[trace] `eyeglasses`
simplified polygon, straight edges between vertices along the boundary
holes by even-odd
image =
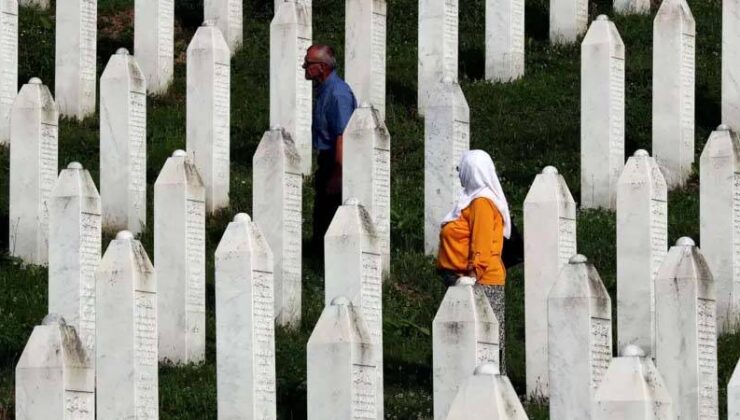
[[[305,69],[312,65],[317,64],[324,64],[323,62],[317,61],[307,61],[306,59],[301,67]]]

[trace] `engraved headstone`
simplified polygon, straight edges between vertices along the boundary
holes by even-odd
[[[474,291],[473,286],[475,279],[465,277],[459,279],[456,285],[448,288],[433,321],[432,339],[433,343],[433,384],[434,420],[446,419],[452,403],[460,388],[480,364],[491,363],[499,367],[499,323],[485,295]]]
[[[386,276],[390,270],[390,196],[391,182],[390,178],[391,144],[390,135],[379,112],[368,104],[364,103],[355,110],[344,132],[343,153],[343,160],[342,193],[344,202],[350,198],[357,198],[362,205],[368,210],[375,224],[375,228],[380,244],[380,250],[383,257],[383,271]]]
[[[377,383],[380,376],[377,371],[383,369],[376,365],[377,357],[376,353],[381,350],[373,341],[360,311],[346,297],[336,296],[324,309],[309,339],[307,346],[307,403],[309,420],[340,419],[375,419],[379,420],[383,418],[383,403],[382,384]]]
[[[722,116],[721,121],[728,125],[733,131],[740,131],[740,49],[737,48],[740,43],[740,1],[722,1],[722,57],[721,90]]]
[[[717,290],[717,322],[718,332],[733,332],[740,327],[740,137],[725,125],[720,125],[711,135],[705,146],[700,158],[700,228],[702,252],[711,270]]]
[[[386,0],[346,0],[345,25],[345,77],[359,103],[368,103],[378,110],[381,120],[385,120],[386,66],[386,26],[387,7]]]
[[[146,162],[146,79],[133,56],[124,48],[120,48],[110,59],[100,79],[100,189],[103,211],[103,228],[112,231],[127,229],[135,234],[142,232],[146,224],[147,197]]]
[[[550,0],[549,31],[549,37],[552,44],[568,44],[576,42],[579,36],[586,32],[588,24],[588,7],[589,0]]]
[[[617,181],[624,165],[625,117],[625,48],[615,24],[604,15],[600,15],[592,24],[581,45],[581,205],[585,208],[596,208],[615,209]]]
[[[458,83],[446,77],[441,83],[437,83],[435,93],[432,94],[432,100],[427,108],[424,129],[424,153],[425,157],[424,166],[424,232],[425,254],[436,255],[442,220],[454,205],[462,188],[456,168],[459,164],[463,155],[470,148],[470,113],[467,101]]]
[[[153,94],[165,94],[172,81],[174,72],[174,0],[135,0],[135,9],[134,51],[136,59],[146,78],[148,91]]]
[[[55,65],[55,96],[61,115],[81,120],[87,116],[94,114],[96,109],[97,55],[97,0],[56,0],[56,42]]]
[[[229,48],[232,55],[241,48],[243,37],[243,7],[242,0],[204,0],[204,18],[205,20],[214,22],[221,32]]]
[[[716,306],[715,284],[709,268],[701,252],[691,238],[685,237],[678,240],[675,246],[671,247],[655,279],[656,309],[656,363],[674,403],[674,411],[679,419],[717,419],[719,415],[718,400]]]
[[[157,316],[157,286],[156,273],[142,244],[128,231],[121,231],[109,245],[96,272],[96,382],[98,419],[142,418],[157,419],[159,414],[158,383]]]
[[[447,77],[452,81],[457,81],[458,75],[458,40],[459,0],[419,0],[418,25],[418,78],[417,107],[420,115],[426,115],[427,104],[439,104],[440,98],[432,98],[438,87],[439,81]]]
[[[617,321],[619,346],[623,348],[629,345],[637,345],[649,355],[655,355],[654,279],[668,250],[667,213],[667,190],[665,181],[655,160],[645,150],[638,150],[628,161],[619,179],[617,190]]]
[[[49,314],[44,319],[42,325],[34,327],[16,367],[15,376],[15,418],[19,420],[33,420],[37,419],[52,420],[95,420],[95,371],[74,327],[67,325],[62,317]]]
[[[524,265],[525,285],[525,327],[527,395],[548,397],[548,353],[547,300],[548,294],[561,269],[576,252],[576,205],[564,179],[553,166],[547,166],[535,179],[524,201]]]
[[[500,374],[498,366],[491,364],[482,364],[476,368],[474,374],[469,377],[460,388],[450,408],[447,420],[466,420],[471,418],[471,414],[475,413],[476,420],[528,420],[527,415],[508,377]]]
[[[11,139],[9,185],[9,254],[22,259],[27,263],[46,265],[48,260],[48,213],[47,200],[57,178],[58,162],[58,111],[49,89],[37,78],[32,78],[21,89],[13,105],[10,117],[10,135]]]
[[[525,71],[525,13],[524,0],[487,0],[486,4],[485,65],[485,76],[487,80],[495,82],[507,82],[521,78]]]
[[[43,10],[47,10],[48,9],[50,4],[50,0],[19,0],[18,3],[20,6],[31,7],[36,7]]]
[[[49,251],[48,312],[62,315],[69,325],[75,328],[82,344],[92,359],[94,366],[95,344],[96,296],[95,273],[101,258],[101,206],[100,197],[89,172],[76,162],[72,162],[60,174],[49,200]]]
[[[727,387],[727,404],[728,414],[727,416],[728,420],[740,420],[740,363],[737,363]]]
[[[167,160],[154,185],[154,262],[158,277],[159,357],[177,363],[202,362],[205,358],[206,299],[205,234],[205,188],[195,166],[184,151],[178,150]]]
[[[613,4],[613,8],[616,13],[621,14],[650,14],[651,4],[651,0],[614,0]]]
[[[301,158],[302,173],[307,175],[311,172],[312,158],[312,140],[311,135],[312,113],[312,86],[311,81],[306,80],[303,65],[305,55],[312,42],[312,33],[310,9],[302,2],[287,1],[280,4],[270,25],[270,125],[284,127],[293,140]]]
[[[5,0],[0,3],[0,69],[2,69],[2,73],[0,73],[0,145],[6,144],[10,144],[10,115],[18,90],[18,4],[17,0]]]
[[[274,337],[273,294],[273,258],[268,243],[247,214],[239,213],[228,226],[215,252],[216,316],[216,350],[218,415],[220,419],[245,418],[276,419],[275,341]]]
[[[290,136],[282,128],[276,127],[264,134],[253,157],[253,192],[252,196],[254,221],[259,226],[273,254],[274,266],[274,312],[278,325],[296,327],[300,325],[302,310],[302,198],[303,180],[300,157]]]
[[[596,269],[583,255],[577,255],[572,257],[560,273],[548,296],[548,344],[550,419],[590,419],[593,399],[612,358],[612,335],[611,302],[609,295]]]
[[[664,0],[655,18],[653,28],[653,90],[652,121],[653,154],[660,165],[669,188],[683,186],[691,171],[694,155],[695,69],[695,22],[686,0]]]
[[[188,153],[193,159],[195,165],[206,187],[206,207],[209,214],[229,206],[230,166],[230,55],[229,48],[220,31],[212,22],[206,21],[196,32],[187,50],[187,125],[186,132]]]

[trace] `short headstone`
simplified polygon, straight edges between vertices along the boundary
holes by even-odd
[[[274,336],[273,295],[273,258],[267,241],[247,214],[239,212],[228,226],[215,252],[216,288],[216,352],[218,417],[222,419],[243,418],[276,419],[275,341]]]
[[[491,364],[484,364],[477,367],[473,375],[469,377],[461,387],[452,403],[446,420],[466,420],[471,418],[471,413],[476,413],[475,418],[479,420],[524,420],[529,419],[508,377],[500,374],[498,366]]]
[[[564,179],[553,166],[547,166],[535,179],[527,195],[523,205],[524,219],[524,250],[525,258],[524,267],[525,285],[525,327],[527,396],[548,397],[548,354],[547,299],[549,291],[557,279],[557,274],[576,252],[576,205]]]
[[[639,347],[632,344],[624,348],[621,357],[613,358],[596,394],[592,415],[593,420],[671,420],[675,419],[672,408],[672,401],[665,385],[651,358]]]
[[[66,324],[63,318],[57,315],[46,315],[41,326],[35,326],[16,366],[15,377],[15,418],[19,420],[33,420],[37,419],[60,420],[72,419],[79,420],[95,420],[95,371],[81,342],[77,335],[74,327]]]
[[[242,0],[204,0],[204,20],[214,22],[221,32],[229,48],[232,55],[241,48],[243,39],[243,7]]]
[[[30,264],[46,265],[48,261],[48,233],[49,229],[47,201],[57,178],[58,162],[58,110],[49,89],[37,78],[32,78],[21,89],[13,105],[10,117],[10,133],[12,146],[10,150],[9,199],[9,253],[13,256],[18,257]]]
[[[433,321],[432,337],[433,343],[433,384],[434,420],[447,419],[450,408],[460,388],[480,364],[491,363],[499,367],[499,323],[485,295],[474,292],[473,286],[476,281],[472,278],[463,277],[459,280],[455,286],[449,287]]]
[[[691,171],[694,160],[695,69],[695,22],[686,0],[664,0],[654,20],[653,31],[653,89],[652,126],[653,154],[660,165],[669,188],[673,188],[684,185]]]
[[[253,192],[252,196],[254,221],[259,226],[273,254],[274,266],[274,312],[278,325],[296,327],[300,325],[302,309],[302,212],[303,180],[300,157],[292,139],[286,131],[279,127],[275,127],[265,133],[253,157]]]
[[[97,0],[56,0],[56,42],[55,65],[55,97],[59,107],[59,111],[62,116],[73,117],[79,120],[95,113],[96,108],[97,58]]]
[[[727,387],[727,398],[728,420],[740,420],[740,363],[737,363]]]
[[[174,0],[135,0],[134,53],[137,61],[146,78],[148,91],[153,94],[165,94],[173,79],[174,69]]]
[[[419,115],[425,115],[428,104],[439,105],[440,98],[432,98],[441,79],[448,78],[452,81],[458,81],[458,46],[459,0],[420,0],[418,12],[419,27],[418,34],[418,94],[417,103]]]
[[[381,351],[373,341],[361,314],[348,298],[337,296],[324,309],[309,339],[307,346],[307,415],[308,420],[341,419],[375,419],[379,420],[383,418],[383,403],[382,384],[377,383],[379,377],[376,352]]]
[[[0,3],[0,68],[4,70],[0,74],[0,145],[6,144],[10,144],[10,115],[18,90],[18,4],[17,0],[5,0]]]
[[[548,299],[548,343],[550,418],[557,419],[590,419],[595,394],[609,366],[612,356],[612,337],[611,300],[596,269],[583,255],[577,255],[572,257],[567,265],[563,267],[557,280],[550,291]]]
[[[198,363],[205,359],[206,298],[205,235],[205,187],[192,161],[183,150],[177,150],[167,160],[154,185],[154,262],[158,277],[159,357],[177,363]]]
[[[379,112],[367,103],[363,103],[360,107],[355,110],[344,132],[343,151],[343,160],[342,193],[344,202],[350,198],[357,198],[362,205],[368,210],[375,224],[375,228],[380,244],[380,248],[383,259],[383,271],[386,276],[390,270],[390,198],[391,182],[390,178],[391,144],[390,135]]]
[[[48,9],[50,4],[50,0],[19,0],[18,2],[20,6],[31,7],[35,7],[43,10],[47,10]]]
[[[722,64],[721,86],[722,116],[721,121],[728,125],[733,131],[740,131],[740,51],[737,47],[740,43],[740,2],[734,1],[722,1],[722,56],[721,60]]]
[[[146,224],[147,197],[146,162],[146,79],[136,61],[125,48],[120,48],[110,59],[100,79],[100,188],[103,211],[103,228],[111,231],[128,230],[135,234],[142,232]]]
[[[638,150],[628,161],[619,179],[617,190],[617,321],[619,346],[637,345],[649,355],[655,355],[654,279],[668,250],[667,190],[665,181],[655,160],[645,150]]]
[[[576,42],[578,38],[586,32],[588,24],[588,14],[589,0],[550,0],[549,31],[550,42],[554,44],[568,44]]]
[[[206,188],[206,207],[209,214],[229,206],[230,166],[230,55],[229,48],[220,31],[212,22],[206,21],[196,32],[187,50],[187,150],[201,176]]]
[[[645,15],[650,14],[651,6],[651,0],[614,0],[613,4],[613,8],[616,13],[621,14],[643,14]]]
[[[678,240],[675,246],[671,247],[659,271],[655,282],[656,304],[656,364],[670,393],[676,416],[681,419],[717,419],[719,415],[718,402],[716,305],[715,285],[709,268],[701,252],[691,238],[685,237]]]
[[[49,313],[62,315],[69,325],[75,328],[83,346],[90,356],[94,367],[95,344],[96,294],[95,273],[101,258],[101,206],[100,197],[89,172],[76,162],[72,162],[60,174],[49,200],[49,258],[48,303]]]
[[[109,245],[96,272],[96,382],[98,419],[140,418],[157,419],[159,415],[158,382],[157,317],[157,284],[156,273],[142,244],[128,231],[121,231]]]
[[[425,159],[424,164],[424,222],[425,254],[436,256],[442,220],[454,205],[462,188],[457,170],[463,155],[470,148],[470,113],[467,101],[458,83],[447,77],[438,84],[427,109],[424,128],[425,141],[424,148]]]
[[[385,119],[386,69],[386,26],[387,7],[386,0],[346,0],[345,25],[345,63],[344,70],[346,81],[351,87],[359,103],[370,103],[378,112],[382,121]]]
[[[616,26],[604,15],[600,15],[592,24],[581,45],[581,207],[587,208],[615,209],[617,181],[624,165],[625,119],[625,48]]]
[[[486,28],[485,45],[486,49],[485,58],[485,76],[487,80],[494,82],[507,82],[521,78],[525,71],[525,13],[524,0],[486,0]]]
[[[306,175],[311,174],[312,156],[312,136],[311,132],[312,116],[312,82],[305,79],[305,72],[302,66],[306,53],[312,42],[311,9],[302,2],[286,1],[280,4],[270,25],[270,125],[284,127],[293,140],[301,158],[302,173]]]
[[[711,270],[717,290],[717,322],[718,332],[732,332],[740,328],[740,137],[725,125],[721,125],[711,135],[700,158],[700,228],[702,252]]]

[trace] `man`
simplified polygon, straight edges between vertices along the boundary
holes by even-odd
[[[323,237],[342,199],[342,159],[343,133],[357,104],[351,88],[335,73],[336,61],[333,49],[327,45],[315,44],[308,49],[304,61],[305,78],[312,81],[314,86],[314,101],[312,125],[312,137],[313,147],[318,153],[318,167],[315,174],[315,196],[313,218],[313,245],[316,252],[323,255]]]

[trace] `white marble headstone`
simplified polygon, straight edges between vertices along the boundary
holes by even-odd
[[[311,9],[302,2],[287,1],[280,4],[270,25],[270,125],[284,127],[293,140],[301,158],[302,174],[310,175],[312,163],[312,82],[305,79],[305,73],[302,67],[307,50],[312,45]]]
[[[740,50],[738,46],[740,42],[740,1],[722,1],[722,73],[721,77],[722,83],[721,87],[722,115],[721,121],[735,131],[740,131]]]
[[[611,301],[608,293],[596,269],[583,255],[575,255],[563,269],[548,296],[548,352],[549,376],[550,419],[590,419],[593,399],[612,358],[612,334]]]
[[[604,15],[600,15],[591,25],[581,45],[581,207],[587,208],[615,209],[617,181],[624,165],[625,119],[625,48],[615,24]]]
[[[484,364],[477,367],[472,375],[461,386],[450,408],[447,420],[468,420],[474,412],[476,420],[528,420],[527,415],[508,377],[500,374],[498,366],[491,364]]]
[[[65,420],[69,419],[82,420],[95,420],[95,371],[74,327],[67,325],[62,317],[50,314],[45,317],[42,324],[34,328],[16,366],[15,377],[15,418],[19,420]]]
[[[642,14],[646,15],[650,14],[651,4],[651,0],[613,0],[613,8],[616,13],[623,14]]]
[[[204,0],[204,19],[208,21],[213,21],[220,30],[229,47],[232,55],[241,48],[243,39],[243,7],[242,0]]]
[[[446,77],[455,82],[458,77],[458,42],[459,0],[419,0],[418,19],[418,90],[417,107],[420,115],[425,115],[427,106],[431,100],[431,104],[439,103],[440,99],[431,99],[431,97],[438,88],[439,81]]]
[[[148,91],[153,94],[165,94],[172,81],[174,72],[174,0],[135,0],[135,8],[134,53],[137,61],[146,78]]]
[[[120,48],[110,59],[100,79],[100,189],[103,211],[103,228],[109,231],[128,230],[135,234],[142,232],[146,224],[147,197],[146,162],[146,111],[146,79],[136,61],[125,48]]]
[[[0,2],[0,67],[3,71],[0,74],[0,145],[6,144],[10,144],[10,115],[12,107],[18,91],[18,4],[17,0],[4,0]]]
[[[96,294],[95,273],[101,258],[101,202],[97,189],[88,171],[76,162],[72,162],[61,172],[49,199],[49,249],[48,312],[62,315],[69,325],[75,328],[82,344],[94,363],[95,347]]]
[[[156,273],[142,244],[128,231],[121,231],[108,246],[96,273],[96,382],[98,419],[142,418],[157,419],[159,415],[158,382],[157,317],[157,284]]]
[[[576,205],[564,179],[553,166],[547,166],[535,179],[525,199],[523,207],[524,215],[523,231],[525,260],[524,264],[526,369],[527,381],[527,395],[548,397],[548,363],[547,300],[548,294],[561,269],[576,252]]]
[[[740,363],[737,363],[727,387],[727,408],[728,412],[727,416],[728,420],[740,420]]]
[[[73,117],[79,120],[95,113],[96,108],[97,58],[97,0],[56,0],[56,42],[55,65],[55,95],[61,116]]]
[[[432,335],[433,347],[433,384],[434,420],[446,420],[451,405],[460,388],[480,364],[490,363],[499,366],[499,324],[489,302],[484,294],[475,292],[473,286],[475,279],[464,277],[459,279],[456,285],[449,287],[433,321]]]
[[[718,402],[716,304],[716,291],[712,274],[701,252],[691,238],[685,237],[678,240],[675,246],[671,247],[659,271],[655,281],[656,307],[656,364],[675,404],[674,411],[679,419],[717,419],[719,415]]]
[[[525,67],[525,0],[486,0],[485,17],[486,21],[485,50],[485,79],[494,82],[506,82],[518,79],[524,75]]]
[[[252,160],[253,176],[253,192],[252,197],[254,221],[258,225],[273,253],[274,263],[274,312],[278,325],[299,328],[302,314],[302,215],[303,177],[301,171],[301,160],[292,138],[282,128],[274,127],[263,135]]]
[[[47,201],[57,178],[58,162],[58,111],[49,89],[37,78],[32,78],[21,89],[13,105],[10,117],[10,134],[12,147],[10,148],[9,201],[9,255],[21,258],[25,263],[46,265],[48,261],[48,212]]]
[[[586,32],[588,24],[588,16],[589,0],[550,0],[549,31],[549,37],[551,42],[555,44],[568,44],[576,42],[579,36]]]
[[[427,107],[424,129],[424,209],[424,232],[425,254],[436,255],[439,243],[439,235],[443,218],[453,207],[462,188],[457,170],[463,155],[470,148],[470,113],[467,101],[458,83],[447,77],[437,84]]]
[[[655,160],[644,150],[638,150],[628,161],[619,179],[617,190],[617,321],[619,346],[623,348],[629,345],[637,345],[649,355],[654,355],[655,340],[654,291],[654,279],[668,249],[667,191],[666,184]]]
[[[276,419],[275,341],[273,307],[273,258],[267,241],[247,214],[239,212],[228,226],[215,253],[216,351],[218,417],[222,419],[245,418]]]
[[[386,86],[386,26],[387,7],[386,0],[346,0],[345,23],[345,65],[344,72],[346,81],[351,87],[359,103],[369,103],[378,111],[381,120],[385,120]]]
[[[158,277],[159,349],[159,358],[177,363],[197,363],[205,360],[206,297],[205,212],[205,188],[195,166],[184,150],[177,150],[167,160],[154,185],[154,262]]]
[[[691,171],[694,160],[695,68],[695,22],[686,0],[664,0],[655,18],[653,28],[653,85],[652,126],[653,154],[660,165],[667,183],[670,189],[684,185]]]
[[[187,150],[200,174],[206,188],[206,207],[209,214],[229,206],[230,170],[230,55],[229,48],[220,31],[212,22],[206,21],[197,31],[187,49],[187,126],[186,130]]]

